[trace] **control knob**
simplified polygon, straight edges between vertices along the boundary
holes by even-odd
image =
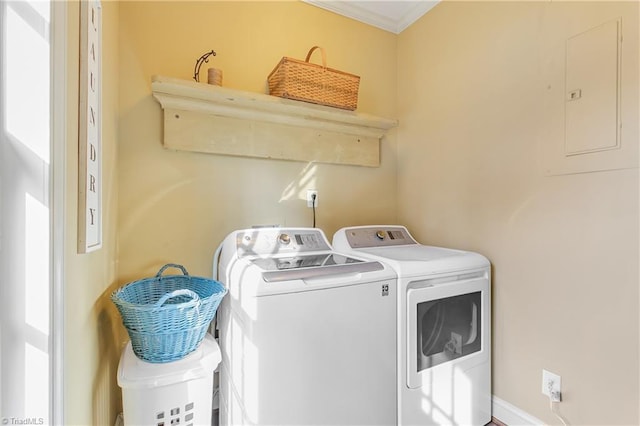
[[[385,232],[382,230],[378,230],[375,235],[380,240],[384,240],[385,236]]]
[[[283,245],[288,245],[290,242],[290,236],[287,234],[283,234],[280,234],[278,238],[279,242]]]

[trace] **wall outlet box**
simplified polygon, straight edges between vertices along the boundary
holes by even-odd
[[[306,197],[307,203],[307,207],[311,208],[313,207],[317,207],[318,205],[318,191],[309,189],[307,191]],[[314,196],[315,194],[315,198],[314,200]]]
[[[551,372],[543,369],[542,372],[542,393],[550,398],[552,397],[552,392],[556,395],[561,395],[561,376]]]

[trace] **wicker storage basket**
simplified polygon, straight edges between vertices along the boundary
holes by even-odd
[[[284,56],[268,77],[269,91],[270,95],[350,110],[356,110],[360,77],[355,75],[326,67],[326,54],[323,48],[315,46],[310,49],[304,62],[302,61]],[[308,62],[315,49],[319,49],[322,55],[322,66]]]
[[[123,322],[131,340],[133,351],[137,357],[145,361],[155,363],[164,363],[181,359],[199,347],[222,299],[227,291],[220,283],[214,280],[190,275],[182,265],[168,264],[161,268],[155,277],[138,280],[121,287],[112,294],[111,299],[120,312]],[[182,269],[183,275],[161,275],[169,267]]]

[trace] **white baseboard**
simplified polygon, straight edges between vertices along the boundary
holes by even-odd
[[[493,417],[509,426],[540,426],[545,424],[542,420],[538,419],[517,407],[495,396],[492,397],[492,413]]]

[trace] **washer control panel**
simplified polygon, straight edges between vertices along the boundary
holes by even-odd
[[[313,228],[257,228],[237,233],[236,239],[237,247],[239,256],[256,255],[269,255],[306,252],[331,250],[329,243],[321,230]]]
[[[349,228],[339,231],[339,233],[343,232],[350,247],[355,248],[380,247],[403,245],[412,244],[418,244],[411,236],[406,228],[402,226],[373,226],[371,227],[361,227]],[[334,238],[335,245],[335,237]]]

